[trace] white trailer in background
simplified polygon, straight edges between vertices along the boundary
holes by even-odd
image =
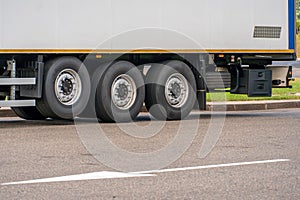
[[[0,106],[10,106],[21,118],[30,119],[61,118],[67,120],[93,109],[101,121],[130,121],[137,116],[144,102],[148,110],[155,118],[174,120],[183,118],[189,114],[197,100],[201,109],[205,109],[206,101],[206,93],[222,88],[230,88],[228,92],[253,96],[272,96],[272,86],[289,86],[290,69],[283,71],[284,81],[278,73],[272,81],[272,68],[266,68],[275,61],[295,60],[295,0],[253,0],[249,1],[233,0],[163,0],[126,0],[88,0],[84,1],[74,0],[29,0],[25,1],[13,0],[0,0],[0,99]]]

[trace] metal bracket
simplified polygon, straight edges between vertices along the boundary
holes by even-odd
[[[10,72],[10,78],[16,78],[16,61],[14,60],[9,60],[8,62],[7,60],[8,69]],[[13,84],[10,88],[10,100],[15,100],[16,98],[16,86],[14,85]]]
[[[0,107],[25,107],[34,106],[36,105],[36,101],[34,100],[10,100],[6,101],[0,101]]]
[[[238,91],[240,84],[240,72],[238,68],[239,67],[234,68],[236,69],[236,84],[235,88],[230,90],[231,93],[236,93]]]
[[[35,85],[36,83],[36,78],[0,78],[0,85],[12,86],[13,85]]]

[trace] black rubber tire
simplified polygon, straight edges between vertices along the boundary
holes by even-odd
[[[132,63],[125,61],[119,61],[112,64],[107,70],[104,75],[100,80],[97,87],[95,102],[95,108],[98,119],[103,122],[128,122],[134,120],[137,116],[141,110],[144,101],[145,95],[145,89],[144,80],[142,75],[140,71]],[[111,92],[111,88],[114,81],[118,76],[123,74],[126,74],[132,78],[136,86],[136,98],[130,108],[126,109],[121,109],[116,106],[112,101]]]
[[[47,117],[58,119],[63,119],[70,120],[81,113],[84,109],[87,103],[89,95],[90,89],[90,84],[89,75],[85,67],[82,62],[78,59],[74,57],[60,57],[46,62],[45,67],[44,73],[43,94],[42,98],[37,100],[37,108],[41,114]],[[57,98],[55,94],[54,84],[57,76],[65,69],[71,69],[78,73],[81,81],[82,87],[82,91],[78,100],[72,105],[65,105],[60,102]]]
[[[36,107],[13,107],[11,108],[18,117],[28,120],[43,120],[47,118],[41,114]]]
[[[90,72],[91,82],[91,86],[90,95],[88,103],[86,107],[83,111],[79,116],[81,118],[91,118],[96,119],[97,117],[95,109],[95,100],[97,88],[99,82],[101,78],[112,63],[113,62],[107,62],[105,63],[97,64],[97,66],[94,65],[89,63],[86,63],[86,66],[90,66],[87,68],[92,71]]]
[[[0,101],[3,100],[7,99],[6,98],[5,96],[0,96]],[[1,107],[0,106],[0,108],[1,108]]]
[[[196,84],[194,76],[190,68],[184,63],[180,61],[172,60],[174,61],[167,61],[161,64],[153,65],[147,73],[145,82],[146,84],[146,93],[145,104],[147,109],[153,117],[159,120],[180,120],[186,118],[193,109],[196,102]],[[165,96],[165,86],[168,79],[171,75],[177,73],[178,73],[184,76],[184,77],[188,82],[188,86],[189,90],[186,102],[180,107],[175,107],[169,104]]]

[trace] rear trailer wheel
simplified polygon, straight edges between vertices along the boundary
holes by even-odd
[[[162,64],[158,64],[151,67],[146,77],[146,96],[145,101],[146,107],[152,116],[160,120],[177,120],[184,119],[192,110],[196,102],[196,85],[194,76],[190,68],[184,63],[180,61],[169,61]]]
[[[28,120],[43,120],[47,118],[41,114],[36,107],[13,107],[11,108],[18,117]]]
[[[107,70],[102,78],[101,78],[97,87],[95,103],[96,112],[98,119],[104,122],[126,122],[131,121],[136,118],[140,111],[142,107],[144,101],[145,95],[145,89],[143,77],[141,73],[132,63],[125,61],[118,61],[120,62],[113,63]]]
[[[37,101],[37,107],[40,112],[45,116],[53,118],[69,119],[73,119],[73,117],[79,115],[85,107],[87,103],[88,98],[90,89],[89,84],[89,76],[82,62],[78,59],[74,57],[62,57],[47,62],[45,66],[44,82],[43,93],[43,98]]]

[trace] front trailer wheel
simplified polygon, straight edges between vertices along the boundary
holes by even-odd
[[[168,61],[161,64],[157,64],[151,67],[146,77],[146,96],[145,101],[146,107],[153,117],[160,120],[177,120],[184,119],[192,110],[196,102],[196,85],[194,76],[189,66],[184,63],[180,61]]]
[[[44,82],[43,91],[43,95],[41,99],[37,100],[37,108],[41,114],[47,117],[69,120],[78,115],[82,112],[85,107],[87,103],[90,90],[89,77],[88,73],[85,67],[82,62],[78,59],[74,57],[61,57],[48,61],[45,66]]]
[[[7,99],[6,98],[6,96],[0,96],[0,101]],[[1,107],[0,106],[0,108],[1,108]]]
[[[112,64],[107,70],[102,78],[101,78],[97,87],[95,103],[96,113],[99,120],[105,122],[126,122],[134,120],[139,113],[142,107],[144,101],[145,95],[145,91],[144,80],[142,75],[138,68],[131,63],[126,61],[119,61]]]
[[[47,118],[41,114],[36,107],[32,106],[34,107],[13,107],[11,108],[16,115],[21,118],[28,120],[43,120]]]

